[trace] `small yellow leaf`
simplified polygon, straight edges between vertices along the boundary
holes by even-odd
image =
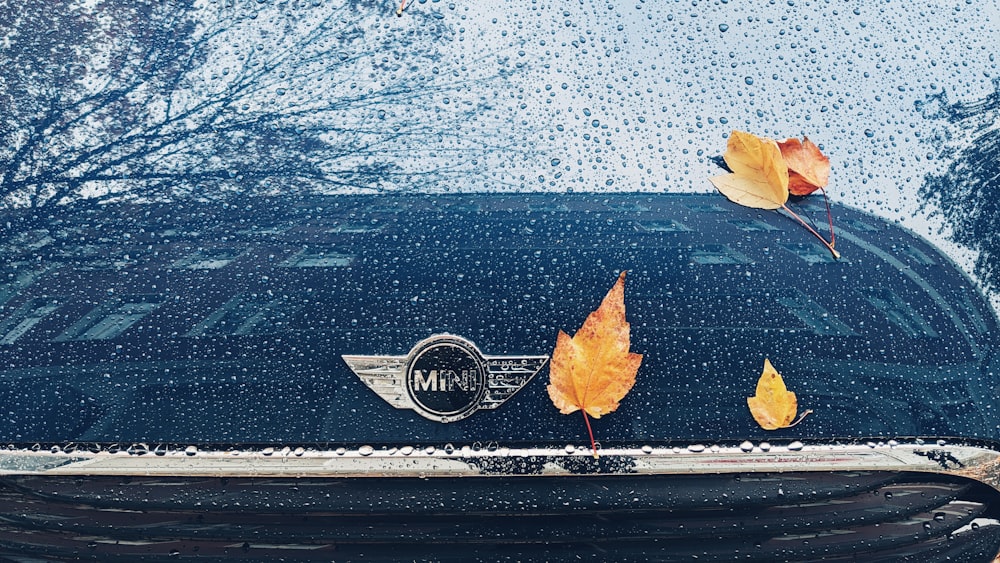
[[[749,133],[734,130],[727,143],[727,149],[723,158],[733,173],[710,178],[713,184],[730,200],[744,206],[763,209],[779,209],[787,202],[789,195],[788,187],[789,181],[788,169],[777,143],[770,139],[761,138]]]
[[[795,420],[797,409],[797,399],[795,394],[787,389],[781,376],[767,359],[765,359],[763,371],[757,383],[755,396],[747,398],[747,403],[753,417],[764,430],[774,430],[794,426],[812,411],[806,410],[799,419]]]

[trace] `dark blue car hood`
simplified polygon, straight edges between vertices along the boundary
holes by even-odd
[[[488,446],[579,443],[587,434],[581,419],[559,414],[546,393],[548,365],[559,329],[573,333],[624,269],[628,271],[625,298],[634,351],[645,355],[635,386],[617,411],[592,422],[602,445],[786,438],[833,440],[914,436],[993,440],[1000,425],[993,399],[1000,378],[996,316],[977,290],[946,256],[909,231],[853,209],[833,206],[840,261],[787,216],[737,207],[718,195],[480,195],[245,198],[237,202],[82,206],[47,217],[45,209],[6,212],[5,264],[0,315],[0,439],[8,443],[337,444],[478,444]],[[447,422],[389,402],[353,371],[343,356],[407,357],[417,343],[436,335],[450,335],[474,346],[482,357],[542,358],[501,404]],[[746,406],[767,357],[812,415],[796,428],[767,433],[754,422]],[[825,208],[800,202],[797,209],[824,222]]]

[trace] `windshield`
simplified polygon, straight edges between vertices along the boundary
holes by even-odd
[[[997,364],[995,349],[981,343],[993,322],[979,292],[1000,309],[1000,204],[994,194],[1000,180],[1000,82],[994,46],[1000,10],[995,2],[941,7],[937,3],[792,1],[745,6],[725,1],[552,2],[180,0],[69,0],[47,3],[0,0],[0,197],[5,275],[0,296],[0,352],[7,365],[6,402],[23,403],[21,378],[88,408],[81,418],[2,435],[3,439],[85,435],[96,441],[124,436],[169,389],[172,402],[198,411],[242,395],[248,401],[304,392],[322,405],[338,393],[304,369],[292,383],[268,380],[256,395],[245,392],[243,360],[200,368],[155,363],[175,352],[195,363],[209,348],[223,357],[245,353],[244,337],[271,351],[276,333],[318,342],[308,364],[322,371],[348,353],[404,356],[422,337],[463,328],[485,349],[475,354],[547,353],[558,329],[574,331],[625,263],[609,264],[594,248],[629,247],[656,274],[675,262],[686,282],[637,271],[633,318],[669,332],[672,365],[681,365],[688,329],[781,330],[793,325],[817,335],[858,339],[845,348],[827,348],[816,338],[797,349],[828,357],[814,380],[827,380],[826,368],[853,374],[854,361],[954,362],[954,379],[976,380],[976,397],[992,393],[976,370]],[[813,266],[833,259],[810,235],[771,250],[763,239],[795,230],[766,210],[724,220],[713,214],[730,204],[710,180],[735,167],[723,154],[738,130],[766,139],[807,138],[832,162],[829,185],[787,204],[830,240],[824,196],[834,204],[829,228],[844,227],[840,248],[859,252],[820,274]],[[775,276],[788,292],[756,303],[749,264],[765,265],[786,255],[802,262]],[[944,334],[968,347],[882,350],[865,339],[894,331],[915,339]],[[137,438],[226,442],[231,437],[200,428],[173,436],[177,423],[161,412],[155,430]],[[533,293],[516,285],[551,279],[552,271],[575,284],[538,289],[530,318],[493,288],[500,283],[527,304]],[[350,431],[320,415],[293,439],[348,439]],[[240,419],[235,433],[246,442],[288,439],[281,430],[243,431],[254,421]],[[654,309],[668,283],[698,308]],[[449,322],[413,324],[428,319],[423,297],[447,301]],[[441,281],[419,268],[433,260],[463,271]],[[428,429],[390,437],[466,436],[419,420]],[[534,328],[498,327],[482,303]],[[354,301],[333,313],[317,312],[318,296]],[[113,381],[129,390],[133,406],[112,408]],[[505,252],[504,244],[540,245],[529,236],[548,237],[544,251]],[[203,405],[188,390],[222,373]],[[699,194],[683,203],[635,199],[664,194]],[[727,433],[693,417],[692,435]],[[741,282],[702,293],[703,284],[733,275]],[[282,362],[301,367],[297,349],[278,346]],[[55,356],[63,353],[92,362],[84,371]],[[898,283],[883,289],[882,273],[899,269]],[[837,290],[863,303],[852,308],[834,299]],[[154,350],[140,340],[151,335],[170,343]],[[515,441],[519,429],[507,424],[498,436]],[[670,238],[679,250],[646,251]],[[651,362],[657,361],[654,339],[642,341]],[[758,321],[780,305],[784,320]],[[734,343],[718,331],[700,342]],[[542,382],[524,392],[545,402]],[[400,213],[403,199],[425,215]],[[851,325],[835,317],[877,316]],[[267,285],[283,275],[294,288]],[[453,222],[466,212],[468,233]],[[573,261],[599,269],[572,271]],[[973,435],[993,431],[975,422]]]
[[[991,290],[998,286],[995,188],[997,180],[997,62],[993,47],[998,15],[997,3],[967,4],[814,1],[761,3],[751,8],[724,1],[546,3],[542,2],[467,3],[435,0],[388,1],[68,0],[53,3],[4,2],[0,24],[0,186],[5,206],[52,205],[84,198],[216,198],[238,193],[433,191],[709,191],[728,135],[734,128],[777,139],[809,136],[834,163],[829,196],[905,225],[948,249]]]

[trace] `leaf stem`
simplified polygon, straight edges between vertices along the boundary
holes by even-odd
[[[832,219],[832,214],[828,197],[824,188],[820,188],[823,194],[825,204],[828,217],[828,223],[830,231],[831,238],[830,243],[830,247],[835,247],[835,232]]]
[[[785,204],[782,204],[782,208],[819,240],[822,242],[831,253],[834,259],[839,259],[841,256],[839,252],[834,248],[832,242],[828,242],[816,231],[809,225],[798,215]],[[832,227],[832,214],[831,216],[831,229]]]
[[[813,412],[811,409],[803,412],[796,421],[789,425],[784,428],[790,428],[795,426],[801,422],[805,417]]]
[[[396,11],[396,15],[400,17],[402,16],[403,10],[404,10],[406,6],[407,0],[401,0],[401,4],[400,5]]]
[[[597,452],[596,445],[593,434],[589,419],[585,410],[581,409],[584,418],[591,444],[592,448],[593,456],[596,459],[600,458]]]

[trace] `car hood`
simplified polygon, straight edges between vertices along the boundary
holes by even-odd
[[[903,437],[993,439],[1000,420],[990,401],[998,381],[995,314],[973,285],[946,256],[912,233],[855,209],[833,206],[839,261],[787,215],[741,208],[715,195],[494,194],[479,195],[244,198],[238,203],[128,204],[84,206],[55,220],[30,211],[6,213],[22,235],[3,247],[9,259],[0,351],[0,397],[9,410],[0,439],[15,443],[128,442],[185,444],[484,445],[523,446],[577,443],[587,436],[581,417],[561,415],[547,396],[548,358],[560,330],[573,334],[623,270],[628,270],[625,298],[633,351],[645,355],[634,387],[617,411],[591,423],[603,447],[688,442],[791,439],[856,440]],[[794,428],[765,432],[746,408],[766,358],[773,363],[810,417]],[[445,381],[445,371],[482,370],[479,382]],[[799,203],[799,212],[825,221],[823,205]],[[415,366],[420,342],[434,352]]]

